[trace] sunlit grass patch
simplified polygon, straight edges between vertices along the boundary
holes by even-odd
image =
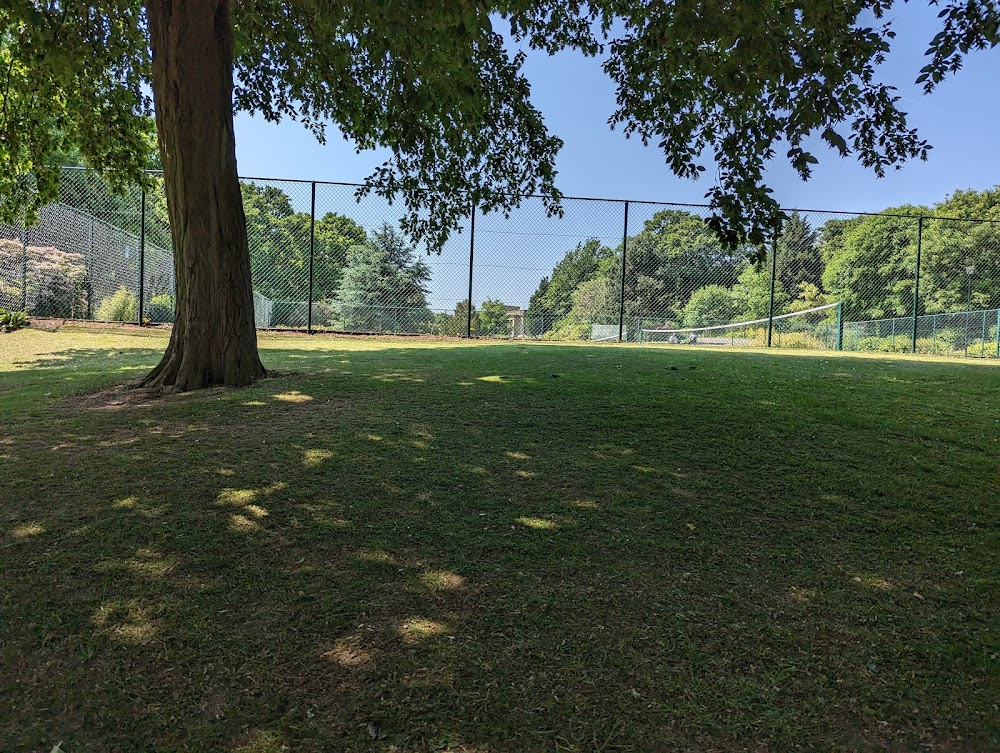
[[[304,451],[303,464],[310,467],[318,467],[325,461],[333,457],[333,452],[321,449],[309,449]]]
[[[887,579],[867,572],[866,574],[856,575],[850,579],[855,583],[870,588],[881,591],[889,591],[894,589],[893,583]]]
[[[13,537],[19,539],[23,539],[39,535],[45,531],[45,529],[40,523],[26,523],[28,524],[19,525],[13,528],[10,532]]]
[[[455,573],[446,571],[432,571],[421,574],[421,581],[429,588],[433,590],[456,590],[464,588],[466,584],[465,578]]]
[[[405,644],[415,644],[430,638],[448,633],[448,626],[438,621],[424,617],[411,617],[402,621],[398,627],[398,633]]]
[[[296,390],[290,390],[285,392],[274,394],[273,399],[289,403],[306,403],[312,401],[314,398],[310,395],[305,394]]]
[[[355,642],[348,640],[341,640],[332,648],[323,654],[323,656],[341,666],[350,668],[359,667],[371,661],[373,654],[372,652],[355,644]]]
[[[536,517],[520,517],[515,520],[516,522],[525,527],[541,530],[556,530],[559,526],[556,522]]]

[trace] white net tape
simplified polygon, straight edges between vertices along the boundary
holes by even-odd
[[[664,335],[697,334],[713,331],[719,331],[754,327],[768,324],[769,318],[758,319],[726,324],[701,327],[673,329],[657,329],[643,328],[642,333],[647,334],[666,334]],[[776,321],[807,316],[825,310],[835,309],[839,304],[832,303],[800,311],[774,316],[770,321]]]

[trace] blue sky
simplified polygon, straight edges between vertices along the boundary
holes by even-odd
[[[926,97],[913,82],[923,64],[923,52],[938,29],[937,9],[916,1],[895,7],[892,16],[897,34],[892,54],[881,70],[882,79],[897,86],[911,123],[934,147],[927,162],[913,162],[879,180],[850,157],[846,161],[821,147],[816,153],[820,160],[811,180],[803,184],[788,166],[776,161],[766,177],[782,206],[847,211],[875,211],[901,204],[933,204],[957,189],[984,189],[1000,183],[998,152],[1000,99],[994,95],[1000,75],[1000,51],[970,54],[963,70]],[[542,112],[551,131],[566,142],[557,162],[559,187],[566,195],[700,203],[711,184],[707,178],[694,182],[674,178],[659,151],[608,129],[607,120],[615,107],[614,88],[600,68],[600,61],[569,52],[552,57],[532,52],[525,68],[533,87],[533,100]],[[518,242],[501,241],[502,225],[494,221],[495,239],[491,242],[487,223],[476,226],[489,261],[497,267],[519,266],[524,272],[489,279],[473,300],[496,295],[511,303],[525,304],[538,279],[579,239],[595,235],[612,244],[620,241],[620,220],[614,207],[567,207],[567,221],[545,224],[535,209],[529,206],[518,220]],[[236,122],[238,164],[241,175],[360,182],[385,158],[375,151],[359,154],[332,129],[324,146],[293,121],[274,125],[241,113]],[[435,262],[434,296],[443,308],[458,297],[469,241],[458,237]],[[392,210],[372,207],[365,209],[369,223],[378,214],[391,219]],[[326,205],[353,215],[345,198]],[[630,228],[639,229],[641,218],[630,218]]]

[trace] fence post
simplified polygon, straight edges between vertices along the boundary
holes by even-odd
[[[912,318],[912,352],[917,353],[918,308],[919,300],[919,289],[921,262],[922,244],[923,216],[918,217],[916,258]]]
[[[139,241],[139,260],[138,293],[137,324],[141,326],[144,322],[144,278],[145,256],[146,197],[146,192],[144,186],[141,190],[140,226]]]
[[[620,288],[619,327],[618,342],[622,343],[624,335],[624,312],[627,254],[628,229],[629,209],[629,200],[624,201],[624,221],[622,251],[622,269],[620,281]],[[637,311],[637,327],[639,324],[641,313]]]
[[[842,301],[838,301],[836,309],[836,324],[837,328],[836,337],[836,350],[840,352],[843,348],[843,318],[842,311],[843,305]]]
[[[92,214],[89,220],[88,247],[89,251],[86,260],[86,267],[87,271],[86,275],[87,297],[87,320],[91,320],[93,316],[93,278],[95,219]]]
[[[470,240],[469,261],[469,273],[468,288],[467,309],[466,338],[471,340],[472,310],[473,272],[474,258],[475,232],[476,204],[473,200],[471,207]]]
[[[1000,360],[1000,308],[998,308],[997,313],[997,323],[996,338],[997,342],[996,353],[996,357]]]
[[[27,313],[27,256],[28,232],[26,223],[22,222],[22,243],[21,266],[21,310]]]
[[[307,334],[312,334],[313,301],[314,291],[314,256],[315,234],[316,194],[316,183],[314,180],[311,184],[310,236],[309,245],[309,267],[308,290]]]
[[[774,315],[774,300],[776,269],[776,256],[777,258],[778,236],[780,231],[776,230],[774,236],[772,243],[769,296],[769,309],[768,322],[767,345],[768,349],[772,346],[772,342]]]
[[[982,313],[982,318],[981,357],[985,357],[985,348],[987,333],[986,313],[985,309]]]

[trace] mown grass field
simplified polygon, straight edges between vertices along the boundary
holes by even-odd
[[[14,751],[197,751],[994,751],[1000,748],[1000,468],[1000,368],[983,363],[618,347],[281,337],[263,337],[264,361],[276,374],[252,388],[149,399],[93,392],[151,368],[165,344],[163,334],[65,328],[0,336],[0,749]]]

